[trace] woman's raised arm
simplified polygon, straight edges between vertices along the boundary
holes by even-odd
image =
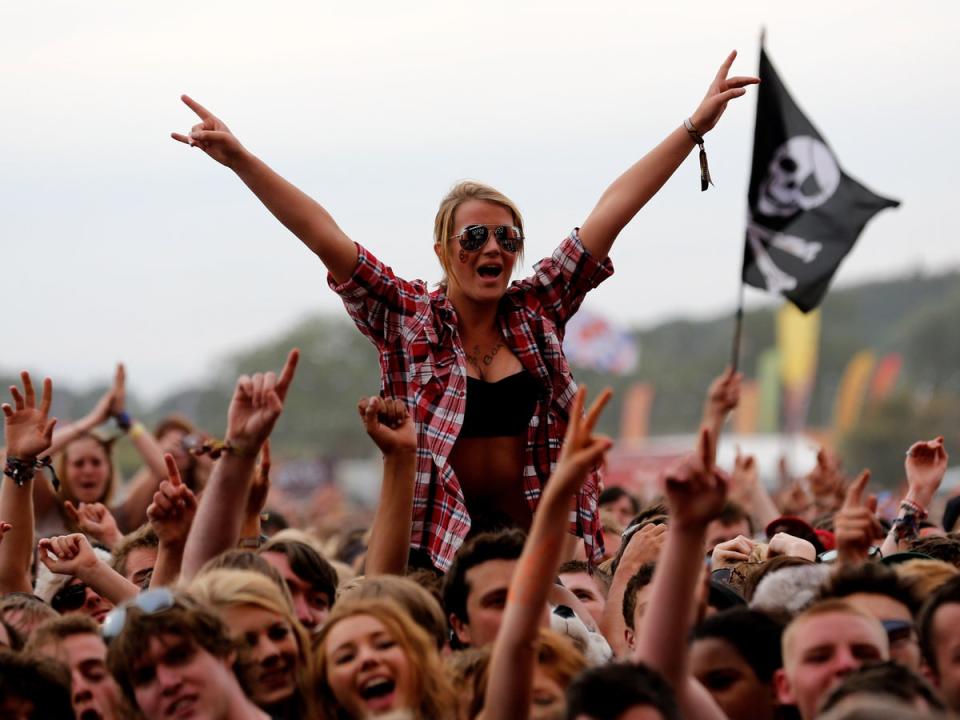
[[[694,147],[693,135],[681,124],[658,145],[626,171],[607,188],[581,228],[580,237],[586,249],[600,260],[606,258],[614,241],[621,231],[668,180]],[[745,86],[759,82],[759,78],[747,76],[726,77],[737,54],[734,50],[722,64],[700,105],[689,119],[696,131],[703,136],[715,126],[730,100],[743,95]]]
[[[201,122],[193,126],[189,134],[171,133],[172,139],[199,148],[216,161],[233,170],[274,216],[319,257],[339,284],[350,278],[357,264],[358,254],[355,245],[322,206],[279,175],[263,162],[243,147],[225,124],[204,107],[184,94],[180,99],[199,116]]]

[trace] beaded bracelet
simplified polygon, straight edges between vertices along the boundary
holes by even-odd
[[[34,469],[49,469],[53,486],[55,491],[59,490],[60,483],[52,464],[51,458],[47,456],[39,459],[24,459],[11,456],[7,456],[3,473],[13,480],[17,487],[21,487],[34,477]]]

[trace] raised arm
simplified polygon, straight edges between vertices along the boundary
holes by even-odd
[[[727,481],[713,467],[714,450],[712,434],[705,428],[701,429],[697,452],[666,477],[665,489],[670,507],[670,521],[664,548],[653,579],[650,599],[642,628],[636,643],[635,661],[646,664],[661,673],[676,693],[684,717],[721,719],[725,717],[707,693],[688,672],[687,661],[688,645],[686,639],[692,624],[696,603],[696,590],[704,572],[703,549],[707,525],[722,511],[727,495]]]
[[[612,443],[608,438],[592,435],[601,411],[613,393],[606,389],[583,416],[585,388],[581,387],[576,394],[571,410],[569,426],[558,463],[547,485],[534,518],[530,533],[512,578],[502,622],[493,649],[482,717],[486,719],[516,718],[525,720],[529,717],[539,626],[550,590],[561,564],[568,516],[576,494],[590,471],[601,459]]]
[[[386,574],[403,575],[407,565],[410,542],[416,468],[416,451],[417,447],[415,423],[402,400],[383,400],[378,395],[360,400],[358,409],[366,430],[383,454],[384,469],[380,495],[371,531],[365,563],[365,573],[368,577]]]
[[[345,282],[352,274],[358,259],[356,246],[322,206],[283,178],[242,146],[226,125],[209,111],[190,97],[182,95],[183,102],[200,117],[201,122],[193,126],[189,134],[171,133],[173,139],[202,150],[213,159],[234,171],[274,216],[319,257],[338,283]]]
[[[901,502],[898,514],[893,527],[881,547],[881,552],[885,556],[908,548],[910,542],[918,538],[918,523],[927,516],[928,510],[939,487],[943,480],[948,464],[949,457],[944,446],[943,437],[939,436],[933,440],[914,443],[907,452],[905,463],[905,471],[909,490]]]
[[[255,469],[256,458],[282,412],[284,399],[291,384],[299,357],[299,351],[295,349],[290,352],[279,377],[272,371],[239,378],[228,412],[226,442],[226,450],[218,460],[201,498],[195,521],[186,542],[182,570],[183,580],[189,580],[207,560],[237,545]]]
[[[52,572],[76,577],[90,587],[99,595],[116,605],[138,595],[140,589],[108,565],[98,559],[87,539],[81,532],[69,535],[40,539],[38,547],[38,558]]]
[[[0,518],[11,526],[0,544],[0,594],[12,592],[31,592],[30,568],[34,538],[34,517],[33,486],[38,480],[34,477],[36,459],[48,450],[51,444],[56,419],[48,419],[52,398],[52,382],[48,377],[44,381],[39,407],[29,372],[22,371],[23,394],[15,385],[9,388],[15,405],[3,404],[5,439],[7,453],[0,492]]]
[[[183,559],[185,544],[197,510],[197,499],[191,490],[183,483],[176,463],[172,455],[168,453],[164,457],[167,473],[167,479],[161,482],[151,504],[147,510],[147,516],[159,540],[158,553],[150,583],[151,588],[170,585],[174,585],[179,577]]]
[[[625,172],[608,187],[582,226],[580,236],[585,247],[599,259],[606,258],[617,236],[639,211],[662,187],[687,156],[695,144],[691,134],[683,125],[679,125],[658,145]],[[745,86],[759,82],[755,77],[726,77],[737,54],[734,50],[725,60],[710,86],[705,97],[689,119],[700,135],[704,135],[715,126],[730,100],[743,95]]]

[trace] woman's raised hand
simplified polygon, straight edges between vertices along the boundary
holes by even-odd
[[[54,427],[57,422],[56,418],[48,419],[52,398],[52,380],[45,377],[39,407],[37,403],[33,384],[28,371],[22,371],[23,394],[15,385],[9,387],[15,406],[5,403],[1,406],[5,417],[5,439],[7,456],[32,461],[51,446]]]
[[[604,408],[613,394],[611,389],[605,389],[595,400],[584,416],[583,410],[585,403],[586,387],[579,387],[571,407],[569,424],[558,462],[545,492],[551,491],[571,495],[577,492],[585,479],[589,470],[602,460],[606,452],[612,445],[612,440],[605,436],[592,434]]]
[[[193,126],[189,134],[171,133],[172,138],[182,143],[202,149],[205,153],[218,162],[228,167],[232,167],[233,163],[244,154],[245,149],[225,124],[205,108],[187,95],[182,95],[181,100],[200,118],[201,122]]]
[[[719,69],[704,98],[691,117],[692,122],[701,135],[705,134],[716,125],[730,100],[744,95],[746,86],[759,83],[759,78],[751,76],[741,76],[727,77],[737,53],[734,49],[728,56]]]
[[[125,375],[125,368],[122,363],[118,363],[116,368],[113,386],[110,392],[111,399],[110,408],[110,414],[114,416],[121,414],[126,410]]]
[[[294,374],[299,357],[299,350],[292,349],[279,376],[273,371],[257,373],[252,376],[243,375],[238,380],[228,412],[226,440],[235,448],[244,454],[255,455],[269,436],[283,409],[283,404]]]

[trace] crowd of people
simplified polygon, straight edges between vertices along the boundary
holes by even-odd
[[[618,234],[756,77],[729,77],[730,54],[694,114],[608,188],[588,218],[523,280],[510,282],[525,241],[522,217],[513,202],[487,185],[460,182],[443,200],[435,222],[434,248],[445,274],[437,289],[400,279],[368,250],[349,239],[327,212],[244,148],[221,121],[188,97],[201,122],[179,139],[227,166],[320,258],[354,322],[381,353],[381,388],[358,403],[359,421],[384,458],[380,495],[370,527],[319,535],[319,517],[289,528],[272,509],[270,435],[294,386],[300,351],[292,349],[283,367],[238,378],[221,440],[198,434],[185,418],[168,418],[152,432],[127,412],[124,367],[89,415],[62,427],[50,415],[55,389],[24,371],[3,407],[5,439],[0,514],[0,712],[3,718],[152,719],[516,718],[597,720],[921,718],[960,713],[960,537],[952,534],[960,506],[951,499],[939,524],[930,516],[948,464],[942,438],[914,443],[905,458],[906,491],[893,518],[884,518],[868,489],[869,471],[848,479],[834,453],[823,450],[812,473],[771,494],[753,459],[741,454],[731,468],[716,467],[716,448],[727,418],[739,402],[741,375],[729,369],[710,383],[689,455],[663,476],[659,496],[642,498],[603,483],[603,463],[614,441],[595,431],[610,391],[589,398],[574,381],[562,350],[563,327],[588,292],[614,272],[608,254]],[[111,448],[118,437],[127,437],[142,458],[142,468],[121,487]]]

